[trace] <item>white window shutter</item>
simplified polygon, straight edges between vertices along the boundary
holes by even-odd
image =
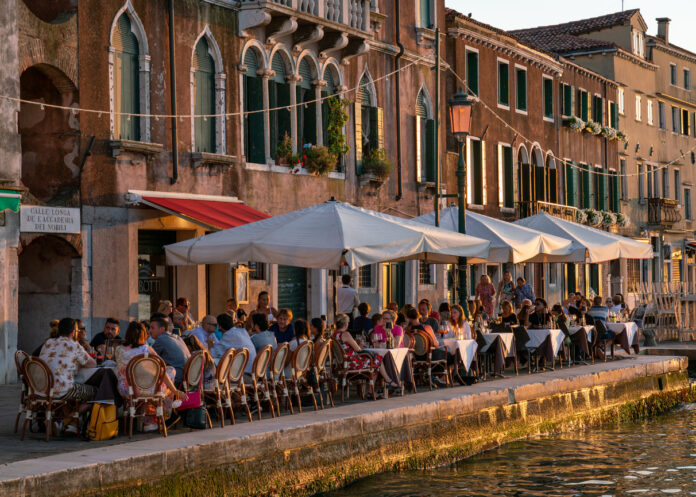
[[[498,144],[497,149],[498,173],[498,199],[499,207],[503,207],[504,197],[504,183],[503,160],[503,146],[500,144]]]
[[[466,148],[467,180],[467,192],[466,190],[467,199],[466,204],[467,206],[471,204],[472,194],[472,181],[473,183],[472,172],[473,165],[472,160],[471,145],[472,141],[468,136],[466,139]]]
[[[421,119],[417,114],[415,117],[416,137],[415,141],[416,145],[416,181],[419,182],[421,181],[421,166],[422,162],[421,151]]]
[[[482,139],[480,143],[481,145],[481,165],[482,187],[482,204],[487,206],[487,197],[486,164],[486,150],[485,143]]]

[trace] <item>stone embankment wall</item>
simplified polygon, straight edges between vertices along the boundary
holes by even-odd
[[[442,390],[381,401],[347,405],[316,413],[308,413],[230,427],[114,446],[100,452],[92,450],[62,455],[58,463],[43,466],[44,475],[22,475],[20,462],[9,466],[16,476],[4,479],[0,468],[0,494],[8,497],[36,495],[56,497],[71,495],[146,496],[272,496],[307,495],[344,485],[358,478],[384,471],[433,467],[450,463],[506,442],[530,436],[579,429],[610,421],[618,421],[656,413],[692,396],[685,358],[640,358],[604,366],[602,371],[579,368],[557,370],[552,374],[508,378],[464,388]]]

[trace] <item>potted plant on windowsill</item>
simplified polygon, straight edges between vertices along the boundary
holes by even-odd
[[[292,167],[295,165],[290,163],[290,159],[293,155],[292,148],[292,143],[291,138],[286,131],[282,141],[278,145],[276,149],[277,159],[278,165]]]
[[[363,171],[361,175],[361,183],[370,182],[381,184],[385,182],[391,172],[393,166],[391,162],[387,159],[384,151],[379,149],[374,148],[369,150],[363,159]]]
[[[600,212],[592,208],[584,209],[584,211],[586,218],[586,224],[593,227],[598,227],[602,222],[603,218]]]
[[[335,168],[338,159],[337,155],[331,153],[327,147],[314,145],[304,147],[303,159],[303,163],[306,170],[311,174],[317,176],[325,176]]]
[[[617,132],[614,128],[607,126],[602,126],[601,129],[601,135],[611,141],[616,140],[616,136]]]
[[[581,224],[585,224],[587,221],[587,217],[586,213],[582,210],[578,209],[576,212],[576,221]]]
[[[600,214],[602,214],[602,226],[607,228],[615,225],[616,223],[616,217],[613,212],[608,211],[604,211]]]
[[[563,124],[568,127],[573,131],[581,133],[585,129],[586,123],[579,118],[575,116],[571,116],[563,119]]]
[[[601,127],[599,123],[589,120],[588,120],[585,127],[585,131],[591,134],[596,135],[600,134],[601,132]]]
[[[623,131],[617,130],[616,133],[616,139],[619,141],[623,142],[627,142],[628,141],[628,137],[627,136]]]
[[[622,227],[626,226],[628,221],[626,216],[624,214],[620,213],[615,213],[616,220],[616,224],[620,227]]]

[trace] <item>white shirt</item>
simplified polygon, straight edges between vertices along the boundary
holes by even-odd
[[[208,334],[202,327],[200,327],[189,331],[188,334],[196,336],[196,337],[207,350],[208,346],[208,340],[211,338],[214,344],[218,341],[215,333]]]
[[[354,309],[361,303],[355,289],[347,285],[343,285],[337,289],[337,309],[339,313],[344,313],[350,315],[352,314]]]
[[[256,356],[256,349],[247,331],[242,328],[232,328],[224,333],[220,341],[216,342],[210,350],[211,354],[215,360],[220,359],[227,350],[231,348],[246,348],[249,352],[249,359],[244,372],[251,373],[253,362]]]

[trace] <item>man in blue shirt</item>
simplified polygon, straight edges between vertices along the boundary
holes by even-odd
[[[217,321],[215,317],[211,315],[206,315],[203,319],[200,327],[192,330],[188,333],[197,337],[205,349],[210,349],[213,344],[218,340],[215,333],[217,328]]]
[[[291,322],[293,317],[292,310],[285,308],[281,308],[276,316],[276,324],[271,325],[268,331],[274,333],[277,343],[290,342],[295,336],[294,328]]]
[[[245,373],[251,373],[254,360],[256,356],[256,349],[247,331],[243,328],[238,328],[234,327],[234,318],[227,313],[223,313],[217,317],[218,327],[224,331],[222,338],[213,345],[210,351],[214,359],[220,359],[225,352],[231,348],[238,349],[246,348],[249,354],[247,364],[245,368]]]
[[[251,316],[253,327],[251,340],[255,347],[257,352],[266,345],[270,345],[275,349],[277,346],[277,341],[274,333],[268,331],[268,320],[266,315],[258,313]]]
[[[602,323],[606,323],[607,317],[609,310],[602,302],[602,296],[594,296],[593,304],[587,312],[588,314],[592,316],[593,320],[597,321],[601,321]]]
[[[520,307],[524,299],[528,299],[533,302],[536,300],[534,294],[532,287],[527,283],[524,277],[517,277],[517,286],[515,289],[515,306]]]
[[[155,351],[168,366],[172,366],[176,370],[175,385],[180,385],[182,380],[184,367],[187,361],[190,357],[190,353],[182,338],[168,331],[169,321],[167,317],[161,314],[156,314],[151,317],[149,332],[154,341],[152,346]]]

